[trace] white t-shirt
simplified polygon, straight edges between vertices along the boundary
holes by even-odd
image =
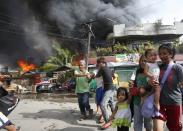
[[[149,62],[145,63],[148,65],[148,73],[152,74],[156,80],[157,81],[159,81],[160,70],[158,65],[155,61],[155,63],[147,63]]]
[[[101,77],[97,77],[96,79],[95,77],[97,84],[97,88],[102,87],[103,87],[103,78]],[[97,69],[92,72],[96,75],[98,73],[98,69]]]

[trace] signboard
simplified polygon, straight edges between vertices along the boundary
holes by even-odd
[[[116,62],[127,62],[128,60],[127,55],[125,54],[116,54]]]
[[[138,63],[139,59],[139,54],[135,53],[133,54],[116,54],[116,62],[133,62]]]

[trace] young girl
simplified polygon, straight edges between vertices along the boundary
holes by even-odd
[[[98,123],[103,123],[104,122],[102,114],[100,112],[101,108],[100,110],[100,104],[102,100],[104,92],[102,85],[101,87],[97,87],[96,92],[96,105],[97,107],[96,111],[96,115],[100,116],[98,118]]]
[[[130,97],[128,95],[127,89],[123,87],[119,87],[117,90],[117,101],[114,112],[112,114],[110,117],[109,122],[105,124],[105,126],[103,127],[111,125],[112,122],[112,127],[117,127],[117,131],[129,131],[129,127],[131,126],[131,114],[130,107],[129,102],[130,104]]]
[[[156,49],[147,49],[145,52],[146,62],[144,70],[145,75],[149,78],[146,80],[150,80],[149,79],[157,81],[159,84],[159,78],[160,70],[158,65],[156,61],[157,61],[157,54],[155,50]],[[159,100],[160,98],[160,88],[154,88],[154,104],[157,110],[161,109],[160,108]]]
[[[100,112],[100,104],[102,100],[104,92],[103,85],[103,79],[100,77],[96,78],[95,78],[97,83],[97,87],[95,92],[96,92],[95,98],[96,102],[96,107],[97,107],[96,111],[96,115],[100,116],[98,118],[98,123],[103,123],[104,121],[101,113]],[[96,75],[98,71],[99,70],[95,70],[93,73],[95,74],[93,75]],[[98,69],[98,64],[97,67]]]

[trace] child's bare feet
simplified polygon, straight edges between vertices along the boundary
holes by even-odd
[[[98,119],[98,123],[103,123],[104,121],[103,116],[101,114]]]

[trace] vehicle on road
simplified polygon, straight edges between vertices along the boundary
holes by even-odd
[[[66,91],[70,91],[75,88],[75,81],[71,79],[72,80],[67,80],[67,81],[61,84],[57,82],[58,81],[54,78],[51,78],[47,81],[45,81],[38,83],[35,85],[35,89],[37,93],[46,92],[53,92]]]

